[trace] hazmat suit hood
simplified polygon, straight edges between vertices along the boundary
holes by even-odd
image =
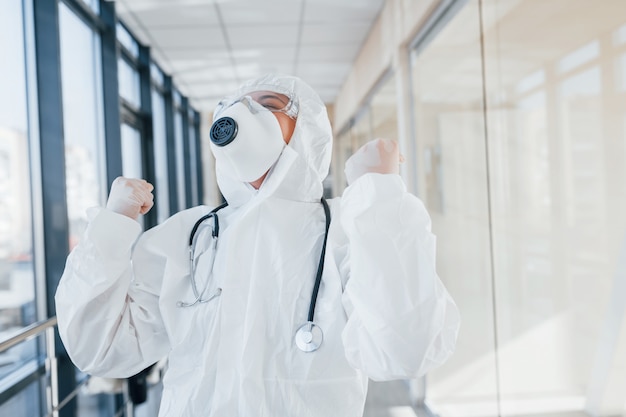
[[[221,192],[232,207],[237,207],[247,202],[256,194],[267,196],[272,195],[290,200],[316,202],[323,196],[323,180],[328,174],[332,150],[332,132],[326,108],[318,94],[307,84],[298,77],[279,74],[268,74],[245,83],[230,98],[237,98],[256,91],[270,91],[286,95],[294,100],[299,109],[294,131],[289,143],[271,169],[258,191],[249,184],[237,181],[221,172],[218,163],[216,171],[217,181]]]

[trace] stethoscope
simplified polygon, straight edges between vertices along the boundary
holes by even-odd
[[[323,333],[320,327],[314,323],[314,315],[317,298],[323,273],[326,246],[331,219],[329,206],[323,197],[321,200],[323,206],[325,215],[325,234],[311,298],[308,314],[307,322],[298,328],[295,334],[295,343],[298,348],[304,352],[312,352],[317,350],[321,346],[323,339]],[[192,302],[177,301],[177,307],[191,307],[197,304],[207,303],[221,295],[222,289],[218,288],[206,298],[202,298],[208,288],[209,278],[200,292],[195,279],[197,265],[197,261],[195,258],[196,240],[198,230],[203,223],[210,218],[213,218],[213,226],[211,243],[209,249],[211,252],[211,265],[213,265],[215,260],[215,256],[219,234],[219,220],[217,212],[228,205],[228,203],[224,203],[209,212],[196,221],[191,231],[188,244],[189,254],[190,276],[191,285],[195,298]]]
[[[219,219],[217,215],[218,211],[229,205],[225,202],[197,220],[193,227],[190,235],[188,244],[190,277],[191,285],[195,298],[192,302],[177,301],[177,307],[191,307],[197,304],[207,303],[221,295],[222,289],[219,288],[212,294],[208,298],[204,299],[202,297],[208,288],[209,279],[207,279],[202,291],[198,291],[196,280],[195,278],[196,274],[197,262],[195,258],[196,240],[198,230],[203,222],[212,217],[214,222],[213,226],[211,244],[209,249],[211,256],[211,268],[208,273],[212,275],[212,269],[214,264],[218,238],[219,234]]]

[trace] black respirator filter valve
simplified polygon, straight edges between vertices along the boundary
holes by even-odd
[[[217,146],[225,146],[232,142],[235,138],[238,132],[238,126],[235,120],[230,117],[222,117],[215,121],[212,126],[210,130],[210,141]]]

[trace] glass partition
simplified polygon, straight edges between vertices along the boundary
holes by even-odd
[[[333,149],[332,169],[333,171],[331,176],[333,181],[332,188],[334,196],[340,196],[347,185],[344,171],[345,167],[345,163],[352,153],[354,152],[352,142],[352,129],[346,129],[339,135],[334,138]]]
[[[621,325],[626,307],[626,274],[624,270],[626,225],[626,131],[626,95],[623,88],[625,47],[623,37],[626,20],[626,1],[558,0],[490,0],[483,3],[488,130],[493,201],[494,252],[500,369],[500,390],[502,415],[515,415],[521,408],[527,413],[561,412],[571,414],[584,411],[595,416],[623,414],[626,391],[626,332]]]
[[[395,81],[395,76],[391,73],[384,81],[371,99],[370,107],[372,128],[372,138],[382,138],[398,140],[398,130],[397,107],[398,100]]]
[[[373,134],[371,120],[371,114],[369,104],[363,108],[357,117],[354,125],[351,130],[352,130],[352,136],[351,136],[353,147],[353,151],[356,152],[356,150],[367,142],[373,139]]]
[[[471,1],[440,30],[429,44],[420,46],[419,53],[413,53],[411,76],[413,89],[416,165],[420,196],[432,217],[432,229],[437,238],[437,268],[439,275],[459,307],[462,321],[456,351],[448,363],[428,374],[427,397],[434,412],[444,416],[497,416],[497,387],[496,344],[494,332],[492,272],[490,256],[489,201],[488,191],[480,33],[480,15],[477,1]]]
[[[347,185],[344,172],[345,161],[364,144],[373,139],[382,138],[398,140],[397,97],[395,85],[395,76],[391,74],[385,76],[379,84],[373,90],[372,94],[367,101],[359,110],[350,122],[351,126],[347,127],[335,138],[333,164],[333,191],[334,195],[340,195]]]
[[[625,76],[626,2],[616,0],[599,3],[589,0],[485,0],[460,2],[459,12],[440,20],[446,23],[427,45],[419,45],[413,55],[412,76],[418,179],[438,237],[438,271],[461,309],[462,324],[456,353],[449,362],[429,375],[427,398],[435,413],[444,416],[531,416],[623,415],[626,380],[626,300],[626,184],[626,101]]]

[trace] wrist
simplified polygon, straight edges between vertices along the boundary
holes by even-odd
[[[106,208],[110,211],[127,217],[133,220],[137,221],[139,214],[139,208],[138,208],[121,207],[114,204],[107,204]]]

